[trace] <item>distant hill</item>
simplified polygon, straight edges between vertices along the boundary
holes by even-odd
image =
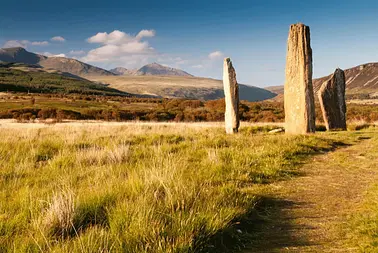
[[[130,70],[120,67],[113,69],[109,71],[101,68],[90,65],[75,59],[60,57],[49,57],[29,52],[23,48],[19,47],[13,48],[4,48],[0,49],[0,62],[20,63],[31,64],[37,64],[48,69],[54,69],[63,72],[83,77],[94,76],[103,76],[126,75],[141,75],[180,76],[193,76],[183,70],[167,67],[156,63],[148,64],[137,70]]]
[[[0,61],[13,63],[15,62],[19,63],[32,64],[37,64],[48,57],[41,55],[32,53],[27,51],[23,48],[19,47],[14,47],[16,48],[1,48],[0,51]]]
[[[346,82],[346,93],[348,97],[378,97],[378,63],[367,63],[351,68],[345,70]],[[323,83],[330,78],[332,74],[321,78],[314,79],[313,82],[314,92],[317,93]],[[284,86],[272,86],[270,87],[265,88],[277,94],[284,94]]]
[[[19,47],[14,48],[6,48],[0,49],[0,61],[14,63],[37,64],[45,68],[52,69],[73,74],[79,76],[104,75],[109,76],[114,74],[106,70],[87,64],[77,60],[68,58],[60,57],[48,57],[41,55],[29,52],[23,48]]]
[[[136,75],[143,75],[152,76],[156,75],[161,76],[183,76],[192,77],[192,75],[182,70],[174,68],[164,66],[157,63],[153,63],[146,65],[139,69],[136,73]]]
[[[93,95],[105,95],[130,96],[131,94],[117,90],[108,86],[77,77],[71,74],[67,73],[58,72],[55,70],[51,72],[46,71],[38,65],[30,65],[18,63],[0,63],[0,92],[19,92],[42,93],[51,93],[66,94],[71,93]]]
[[[132,69],[132,70],[121,67],[119,67],[108,70],[114,74],[118,75],[139,76],[183,76],[192,77],[192,75],[182,70],[165,66],[161,65],[157,63],[152,63],[144,66],[139,69],[135,70]]]
[[[60,57],[49,57],[39,62],[39,64],[45,68],[54,69],[64,72],[67,72],[75,75],[87,77],[85,76],[113,76],[114,74],[106,70],[87,64],[77,60],[68,58]]]
[[[72,59],[61,57],[49,57],[29,52],[22,48],[8,48],[0,50],[0,61],[6,62],[27,64],[25,65],[15,64],[5,67],[6,63],[2,68],[2,77],[0,80],[1,89],[6,90],[42,92],[85,93],[102,94],[139,94],[159,97],[200,99],[204,100],[217,99],[224,97],[222,81],[205,78],[197,78],[182,70],[168,67],[155,63],[149,64],[144,66],[135,72],[124,68],[117,68],[109,71]],[[273,98],[275,94],[267,90],[240,84],[240,100],[257,101]]]
[[[282,85],[278,86],[271,86],[264,88],[274,93],[279,94],[283,94],[284,92],[284,86]]]
[[[122,67],[119,67],[111,69],[109,71],[116,75],[135,75],[137,71],[138,70],[130,69],[132,70],[128,69]]]
[[[378,90],[378,63],[368,63],[364,64],[348,69],[344,70],[346,79],[346,93],[349,95],[364,95],[377,96]],[[326,80],[330,78],[332,74],[328,76],[317,79],[315,79],[313,83],[315,92],[318,92],[321,86]]]
[[[222,98],[224,97],[223,84],[221,80],[216,80],[214,79],[183,76],[150,76],[106,76],[90,77],[90,80],[96,81],[102,83],[107,84],[111,87],[130,93],[157,96],[157,97],[174,98],[182,98],[193,99],[210,100]],[[265,89],[240,84],[239,88],[240,92],[240,99],[250,101],[259,101],[272,98],[277,95]]]

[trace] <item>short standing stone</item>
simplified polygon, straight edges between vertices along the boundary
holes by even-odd
[[[225,123],[226,133],[230,134],[238,132],[239,124],[239,116],[238,112],[239,100],[239,95],[238,84],[236,78],[236,73],[231,61],[230,58],[224,58],[223,81],[226,107],[225,110]]]
[[[321,108],[324,120],[327,130],[346,130],[346,114],[345,91],[346,86],[345,81],[345,76],[344,71],[340,69],[336,69],[336,70],[330,79],[323,83],[318,93]]]
[[[286,65],[286,78],[284,90],[285,120],[285,132],[293,134],[303,134],[315,132],[315,109],[313,88],[312,81],[312,50],[310,44],[310,28],[302,24],[295,24],[290,27],[288,39],[288,43]]]

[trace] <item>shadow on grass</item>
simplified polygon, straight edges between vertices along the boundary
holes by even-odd
[[[317,147],[312,145],[304,144],[300,145],[303,147],[305,147],[313,152],[310,153],[307,151],[301,155],[308,156],[313,156],[326,153],[335,151],[336,149],[348,147],[353,145],[352,144],[346,143],[339,141],[333,141],[330,146],[331,147]],[[304,159],[307,157],[303,157]]]
[[[288,248],[308,246],[314,246],[314,243],[303,237],[298,237],[298,231],[315,229],[312,227],[307,227],[293,222],[296,217],[293,215],[297,208],[301,208],[304,205],[309,205],[309,203],[295,202],[270,196],[257,196],[257,201],[251,204],[248,212],[234,219],[228,227],[218,232],[209,239],[205,241],[199,240],[205,238],[199,238],[193,243],[194,252],[215,252],[219,253],[232,252],[280,252]],[[342,142],[334,141],[330,147],[326,148],[323,147],[305,146],[313,152],[298,153],[294,155],[301,157],[292,164],[297,168],[307,161],[307,158],[333,151],[340,148],[345,148],[353,145]],[[290,175],[287,179],[293,176],[298,177],[306,175],[297,170],[285,171]],[[300,217],[303,218],[315,218],[313,217]],[[273,183],[269,179],[267,183]]]
[[[250,211],[246,215],[239,217],[232,222],[230,226],[214,235],[203,247],[194,243],[195,247],[193,252],[215,252],[219,253],[234,252],[274,252],[282,250],[287,247],[310,246],[315,244],[303,238],[299,238],[295,236],[297,230],[303,230],[303,225],[297,225],[292,223],[293,218],[290,214],[305,203],[298,203],[281,199],[263,196],[260,196],[257,204],[251,207]],[[311,226],[306,229],[313,229]]]
[[[284,199],[268,197],[261,197],[256,208],[254,217],[250,221],[250,225],[246,231],[251,235],[251,239],[244,252],[279,252],[288,248],[293,248],[301,246],[311,246],[315,244],[304,237],[298,237],[297,231],[303,231],[304,228],[310,230],[315,228],[311,227],[305,227],[300,224],[296,224],[292,221],[296,218],[290,214],[295,213],[295,209],[299,208],[307,203],[289,201]],[[302,217],[305,218],[312,218],[310,217]]]

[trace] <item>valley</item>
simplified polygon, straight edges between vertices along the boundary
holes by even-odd
[[[199,99],[200,100],[212,100],[219,99],[224,97],[222,81],[208,78],[174,76],[173,76],[96,76],[92,77],[89,77],[90,80],[108,85],[113,88],[126,92],[135,94],[148,95],[157,97],[172,98]],[[276,95],[269,91],[256,87],[240,84],[240,99],[251,102],[264,100],[272,98]]]

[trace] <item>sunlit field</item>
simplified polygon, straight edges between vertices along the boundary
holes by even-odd
[[[344,142],[352,142],[357,137],[352,133],[322,133],[306,136],[271,135],[265,132],[272,128],[261,126],[244,126],[238,135],[226,136],[222,127],[188,127],[188,124],[162,125],[61,125],[38,128],[1,128],[0,137],[0,252],[181,252],[227,252],[251,243],[253,222],[249,218],[254,211],[260,195],[264,193],[265,185],[280,180],[285,180],[297,175],[297,166],[309,156],[336,148],[342,138]]]

